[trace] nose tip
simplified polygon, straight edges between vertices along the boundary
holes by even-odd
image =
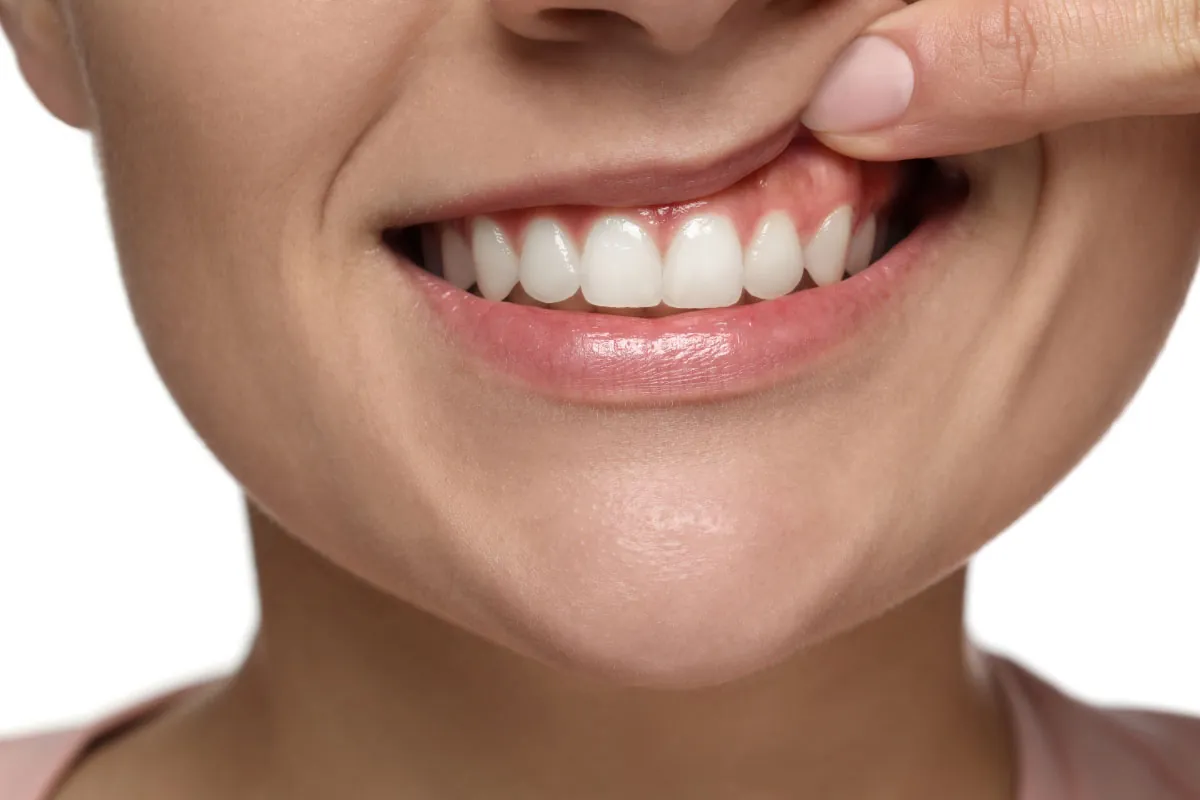
[[[490,0],[494,15],[501,24],[520,37],[544,41],[581,42],[608,36],[640,37],[659,50],[676,56],[693,52],[715,37],[731,9],[740,3],[766,1],[762,0]]]

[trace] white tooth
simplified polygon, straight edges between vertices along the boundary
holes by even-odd
[[[851,276],[859,273],[871,263],[871,256],[874,249],[877,223],[873,214],[861,224],[851,240],[846,261],[846,270]]]
[[[572,297],[579,289],[579,254],[568,233],[553,220],[543,218],[535,220],[528,226],[519,263],[519,281],[526,292],[535,299],[547,303],[557,303]]]
[[[849,206],[841,206],[831,213],[825,220],[818,231],[805,249],[806,268],[818,286],[823,286],[838,282],[843,276],[851,230],[852,212]]]
[[[664,261],[663,272],[663,303],[674,308],[715,308],[735,305],[741,299],[743,262],[742,249],[736,229],[728,218],[718,215],[699,215],[688,220],[676,234]]]
[[[657,306],[662,298],[662,272],[661,259],[657,248],[647,232],[636,223],[624,217],[606,216],[597,222],[590,231],[582,253],[580,281],[584,299],[596,306],[618,308],[643,308]]]
[[[494,222],[486,218],[476,218],[472,225],[472,245],[477,276],[478,287],[484,298],[495,301],[501,301],[511,292],[518,280],[518,259],[511,245],[501,228]]]
[[[766,300],[780,297],[794,290],[803,277],[804,259],[801,244],[790,216],[784,211],[774,211],[763,218],[751,243],[746,251],[744,283],[746,291],[755,297]]]
[[[441,252],[443,275],[446,280],[456,286],[465,290],[476,282],[474,262],[470,249],[464,237],[456,230],[448,225],[444,225],[442,229],[441,244]]]

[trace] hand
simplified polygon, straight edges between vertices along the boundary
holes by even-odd
[[[837,59],[806,112],[804,122],[830,147],[860,159],[889,160],[957,154],[1007,144],[1074,123],[1119,117],[1200,113],[1200,0],[923,0],[879,19]]]

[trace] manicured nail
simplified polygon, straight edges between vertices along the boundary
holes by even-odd
[[[878,36],[864,36],[851,43],[826,74],[802,118],[803,124],[811,130],[834,133],[852,133],[880,127],[899,118],[908,106],[914,88],[914,69],[905,51],[889,39]]]

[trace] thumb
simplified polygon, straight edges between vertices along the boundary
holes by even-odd
[[[1080,122],[1124,116],[1200,113],[1200,0],[923,0],[879,19],[842,53],[826,74],[802,119],[829,147],[863,159],[898,159],[957,154],[1020,141],[1041,132]]]

